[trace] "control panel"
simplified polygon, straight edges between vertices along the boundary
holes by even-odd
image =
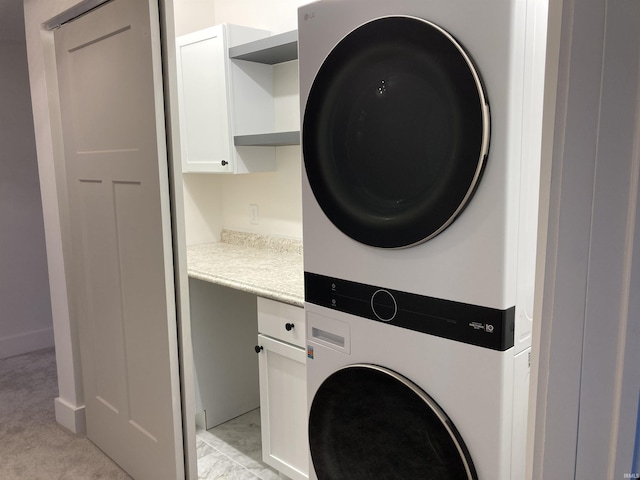
[[[481,306],[473,305],[406,292],[305,272],[305,301],[314,304],[391,325],[496,350],[504,351],[514,346],[514,334],[515,306],[504,310]]]

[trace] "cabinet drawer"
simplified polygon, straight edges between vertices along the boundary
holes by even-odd
[[[258,331],[263,334],[291,344],[305,348],[305,317],[303,308],[259,297],[258,298]]]

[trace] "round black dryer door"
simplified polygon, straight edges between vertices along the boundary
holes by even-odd
[[[404,480],[411,479],[434,480],[469,480],[478,478],[468,451],[455,426],[433,399],[411,381],[391,370],[374,365],[357,364],[342,368],[331,375],[322,383],[313,399],[309,419],[309,441],[313,467],[319,480]]]
[[[337,228],[359,242],[373,246],[389,248],[407,247],[432,238],[450,225],[469,202],[481,177],[489,147],[489,109],[479,73],[463,47],[445,30],[425,20],[403,16],[392,16],[373,20],[357,28],[337,44],[321,66],[309,93],[303,120],[303,155],[310,186],[321,208]]]

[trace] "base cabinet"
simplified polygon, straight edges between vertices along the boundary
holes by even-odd
[[[304,309],[258,298],[258,321],[259,325],[258,346],[263,461],[294,480],[308,480],[308,448],[306,388],[306,351],[300,343],[304,341]]]

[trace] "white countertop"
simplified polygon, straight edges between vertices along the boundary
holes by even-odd
[[[196,245],[187,247],[187,255],[188,275],[193,278],[241,290],[274,300],[300,307],[304,306],[304,280],[301,242],[297,241],[266,236],[224,231],[221,242]]]

